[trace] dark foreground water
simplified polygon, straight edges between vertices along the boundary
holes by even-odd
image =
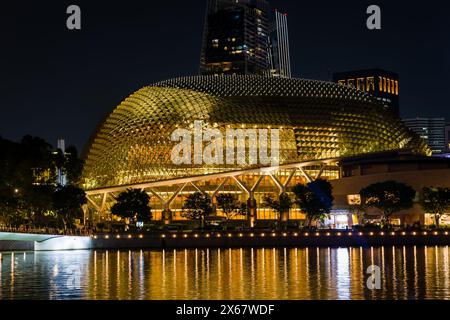
[[[326,248],[278,249],[218,249],[139,251],[87,251],[8,253],[1,253],[0,284],[0,299],[235,299],[450,299],[450,275],[449,246],[441,247]],[[369,290],[366,283],[370,275],[365,272],[370,265],[380,266],[381,289]]]

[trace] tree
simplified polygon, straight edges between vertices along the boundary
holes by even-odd
[[[0,138],[0,207],[3,223],[18,226],[25,223],[29,223],[35,226],[43,226],[55,220],[55,213],[53,209],[53,201],[58,170],[62,169],[74,186],[79,182],[83,161],[79,159],[76,149],[72,147],[66,148],[66,156],[59,150],[55,152],[51,145],[41,138],[25,135],[19,143]]]
[[[292,207],[293,203],[291,199],[288,194],[283,192],[278,196],[280,197],[276,200],[274,199],[270,196],[265,196],[264,199],[263,205],[271,209],[277,213],[280,226],[286,227],[286,222],[287,224],[289,212]]]
[[[242,202],[241,204],[240,202],[240,205],[238,209],[238,214],[241,215],[248,217],[250,213],[249,207],[248,206],[246,202]]]
[[[77,149],[73,146],[69,146],[64,150],[58,149],[52,153],[52,160],[57,169],[63,174],[66,175],[67,183],[76,186],[80,185],[80,180],[84,164],[83,160],[79,158]]]
[[[53,195],[53,207],[56,213],[58,219],[60,219],[64,226],[64,230],[67,230],[67,227],[73,225],[75,219],[81,218],[83,214],[82,210],[82,206],[87,203],[87,199],[84,190],[70,185],[66,186],[61,186],[57,188]]]
[[[421,206],[426,213],[434,214],[435,223],[437,228],[439,228],[441,216],[450,210],[450,188],[434,187],[426,187],[422,189],[422,194],[420,202]]]
[[[358,220],[358,224],[363,224],[363,221],[366,215],[366,211],[367,209],[365,205],[361,204],[353,204],[349,206],[349,212],[357,216]]]
[[[295,195],[295,202],[301,210],[306,214],[307,222],[307,227],[310,227],[313,221],[318,221],[323,222],[327,218],[331,211],[333,204],[334,198],[332,194],[332,185],[327,181],[322,179],[318,179],[305,185],[299,184],[292,189]]]
[[[35,185],[52,185],[56,182],[57,164],[57,158],[54,157],[52,146],[44,140],[38,137],[34,137],[27,135],[22,138],[19,148],[19,153],[20,159],[16,167],[17,172],[20,177],[18,181],[22,182],[21,188],[24,189],[31,188]]]
[[[0,224],[10,227],[10,226],[17,227],[21,223],[22,217],[19,213],[19,202],[17,198],[12,195],[8,195],[5,193],[0,191]]]
[[[123,192],[118,196],[117,201],[111,208],[111,213],[117,216],[125,219],[129,219],[134,222],[140,221],[145,223],[151,221],[152,218],[151,207],[149,206],[150,198],[146,191],[135,189],[128,189],[127,191]]]
[[[360,194],[362,198],[362,203],[368,207],[378,208],[382,213],[381,224],[382,228],[390,225],[390,219],[393,213],[411,208],[413,205],[413,200],[416,193],[414,189],[406,184],[394,181],[384,181],[386,182],[375,183],[361,190]]]
[[[171,223],[173,218],[173,214],[171,210],[168,208],[166,208],[162,210],[162,220],[166,223]]]
[[[18,226],[26,222],[34,225],[41,226],[47,224],[52,215],[52,195],[54,191],[54,187],[56,167],[52,154],[52,146],[40,138],[27,135],[23,137],[20,143],[10,141],[0,138],[0,196],[2,203],[1,208],[7,212],[2,213],[7,223]]]
[[[55,188],[53,185],[47,185],[33,185],[25,190],[23,194],[19,200],[19,207],[18,209],[22,214],[26,221],[27,221],[36,227],[42,227],[48,224],[48,222],[52,217],[54,207],[53,206],[53,199]]]
[[[63,165],[64,172],[67,174],[67,179],[70,184],[75,185],[79,185],[82,172],[84,164],[84,161],[79,158],[77,149],[73,146],[68,146],[65,151],[65,161]]]
[[[213,211],[213,209],[209,195],[200,192],[196,192],[189,195],[186,200],[184,204],[182,209],[183,211],[182,216],[192,220],[201,220],[201,228],[203,229],[205,225],[205,220]]]
[[[246,211],[243,205],[247,206],[244,204],[239,202],[235,196],[231,194],[219,194],[216,198],[218,206],[226,216],[226,220],[229,221],[229,220],[237,215],[242,215],[246,214]]]

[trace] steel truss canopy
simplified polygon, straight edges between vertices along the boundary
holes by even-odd
[[[108,216],[109,207],[114,202],[117,195],[128,189],[142,189],[155,199],[156,205],[151,206],[157,210],[176,210],[181,208],[173,205],[175,199],[182,196],[182,193],[187,194],[194,192],[200,192],[209,195],[214,203],[214,197],[222,192],[233,192],[244,201],[257,199],[259,196],[274,192],[279,194],[288,191],[289,186],[299,183],[310,182],[318,178],[335,179],[339,176],[338,159],[328,159],[289,164],[275,167],[267,167],[214,174],[143,183],[96,189],[86,191],[89,204],[101,217]],[[226,183],[233,188],[225,190]]]

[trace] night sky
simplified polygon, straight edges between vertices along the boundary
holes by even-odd
[[[147,84],[177,76],[198,74],[205,5],[205,0],[127,1],[27,1],[7,4],[3,1],[0,10],[0,136],[18,141],[25,134],[39,135],[55,145],[57,138],[66,138],[66,144],[73,144],[81,149],[104,116],[129,95]],[[329,80],[329,72],[376,67],[388,69],[400,74],[400,95],[401,113],[403,117],[425,116],[450,118],[449,91],[450,57],[450,21],[447,1],[430,0],[415,7],[410,1],[347,1],[324,0],[319,1],[271,0],[272,7],[288,13],[293,75],[297,77],[324,80]],[[382,7],[382,31],[369,31],[366,27],[366,7],[374,2]],[[82,31],[69,31],[66,27],[66,8],[71,4],[80,5],[82,12]]]

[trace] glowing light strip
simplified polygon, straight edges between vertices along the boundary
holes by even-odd
[[[446,231],[441,233],[437,231],[430,232],[424,231],[420,233],[415,231],[408,233],[404,231],[398,233],[394,232],[387,233],[383,232],[376,234],[372,232],[365,233],[361,232],[356,233],[352,232],[325,232],[316,232],[313,234],[317,237],[340,237],[344,235],[351,236],[356,236],[360,237],[365,236],[384,236],[388,235],[392,236],[401,235],[402,237],[409,236],[437,236],[442,235],[448,236],[450,232]],[[294,237],[298,238],[300,236],[309,237],[311,233],[307,232],[302,234],[298,232],[286,233],[288,232],[278,233],[273,232],[269,234],[272,238],[275,237]],[[170,238],[191,238],[189,237],[198,239],[202,237],[207,238],[211,238],[211,233],[201,234],[180,233],[182,234],[172,234]],[[230,238],[235,237],[241,238],[258,236],[262,238],[266,237],[267,233],[254,234],[256,233],[231,233],[227,233],[226,237]],[[133,235],[129,234],[117,234],[113,236],[108,234],[103,236],[103,239],[134,239]],[[160,234],[160,238],[167,238],[167,234]],[[99,235],[94,235],[90,237],[94,239],[99,239]],[[136,237],[141,239],[145,236],[141,234]],[[216,237],[220,238],[222,235],[217,232]]]

